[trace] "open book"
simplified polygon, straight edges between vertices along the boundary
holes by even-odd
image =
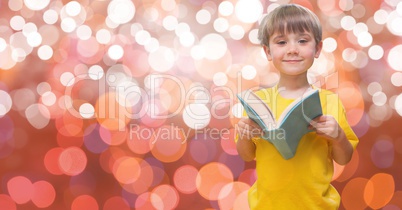
[[[258,124],[262,128],[263,132],[262,138],[271,142],[283,157],[285,159],[289,159],[294,156],[300,140],[306,133],[313,131],[307,128],[311,120],[323,114],[322,111],[318,89],[310,89],[301,96],[301,97],[294,100],[282,113],[276,121],[274,114],[263,100],[250,90],[244,91],[237,95],[248,116]]]

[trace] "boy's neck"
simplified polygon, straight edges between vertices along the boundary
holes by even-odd
[[[294,76],[292,75],[285,75],[281,74],[280,77],[279,81],[277,85],[278,88],[282,88],[288,91],[293,91],[304,90],[310,87],[310,84],[308,83],[307,76],[306,74]]]

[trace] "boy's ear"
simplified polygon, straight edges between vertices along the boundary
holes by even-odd
[[[315,58],[318,58],[322,49],[323,45],[323,41],[321,41],[316,45],[316,49]]]
[[[267,58],[269,61],[272,61],[272,58],[270,50],[268,46],[264,45],[263,48]]]

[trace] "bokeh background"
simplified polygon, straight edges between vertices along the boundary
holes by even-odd
[[[336,166],[333,184],[342,196],[341,209],[402,209],[402,4],[400,0],[366,1],[360,0],[276,1],[240,0],[215,1],[197,0],[132,0],[83,0],[79,1],[57,0],[0,0],[0,210],[26,209],[119,210],[136,209],[247,209],[247,191],[255,180],[255,162],[243,162],[237,155],[234,140],[236,125],[242,110],[235,97],[236,92],[250,88],[270,87],[278,81],[278,74],[267,61],[256,38],[260,18],[280,4],[297,3],[309,8],[318,15],[323,24],[324,40],[323,52],[309,71],[310,82],[338,93],[344,104],[349,122],[361,140],[351,162],[346,167]]]

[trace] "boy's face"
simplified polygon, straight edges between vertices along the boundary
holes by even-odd
[[[322,47],[322,42],[316,44],[314,37],[311,32],[306,32],[302,33],[288,33],[284,34],[274,33],[270,38],[269,43],[269,47],[264,45],[264,50],[267,56],[268,60],[273,62],[274,66],[283,74],[292,75],[298,75],[306,72],[312,65],[314,61],[314,58],[318,58]]]

